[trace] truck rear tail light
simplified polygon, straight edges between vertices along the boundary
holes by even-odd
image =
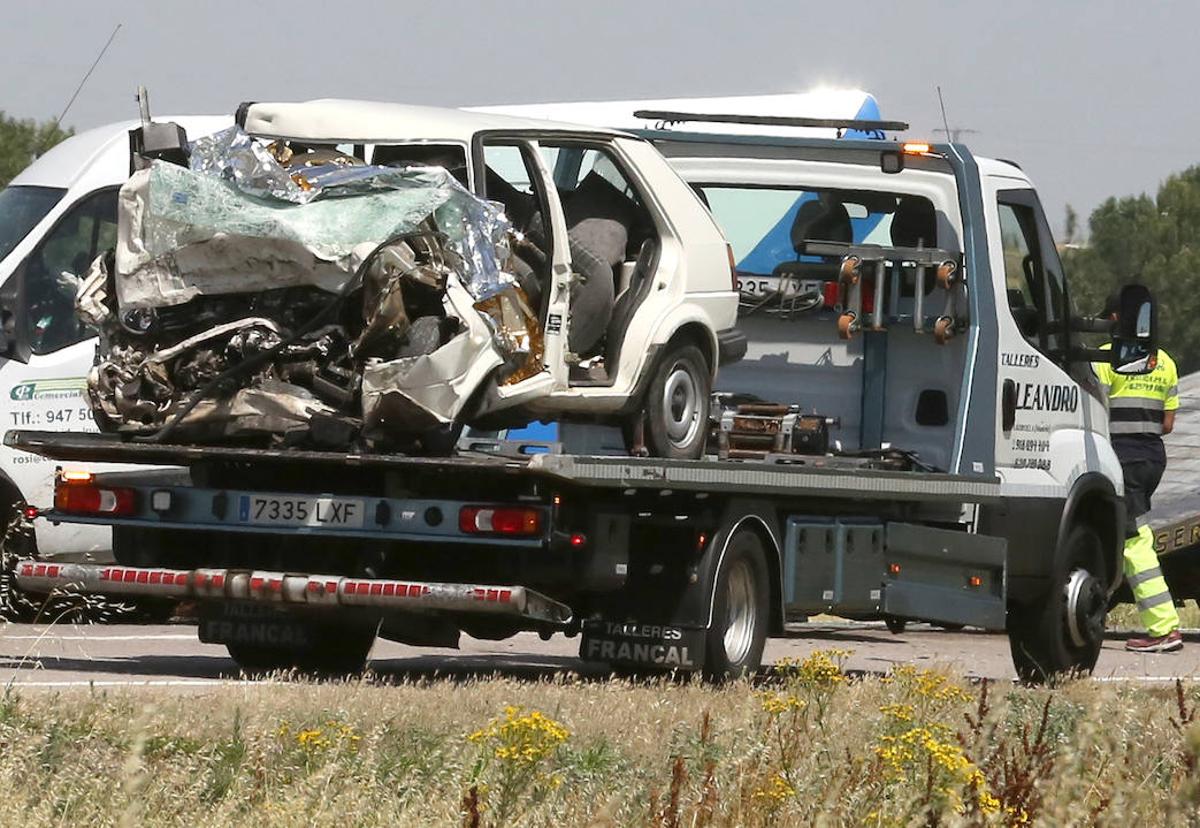
[[[136,513],[136,491],[128,488],[99,486],[93,482],[72,482],[61,478],[56,484],[54,505],[57,511],[69,514],[127,516]]]
[[[461,531],[468,534],[486,534],[508,536],[536,536],[542,532],[542,515],[539,509],[516,507],[465,506],[460,510],[459,525]]]

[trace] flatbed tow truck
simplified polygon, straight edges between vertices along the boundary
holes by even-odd
[[[737,231],[721,208],[737,201],[737,216],[751,216],[746,194],[792,193],[795,209],[770,219],[790,223],[790,249],[776,266],[754,270],[739,253],[738,275],[759,294],[740,323],[751,340],[747,357],[721,372],[722,386],[734,392],[715,419],[706,459],[678,460],[579,453],[569,445],[466,437],[449,458],[130,441],[111,435],[9,430],[4,444],[60,462],[53,507],[30,509],[40,520],[113,526],[116,564],[18,563],[18,583],[29,591],[67,590],[196,600],[203,611],[200,639],[222,644],[247,671],[294,667],[337,671],[361,668],[376,636],[418,645],[453,646],[461,633],[497,640],[525,630],[581,636],[580,658],[625,668],[697,670],[719,680],[758,669],[766,637],[809,615],[918,620],[1008,631],[1017,673],[1029,681],[1095,666],[1109,600],[1121,583],[1121,471],[1107,439],[1105,407],[1091,381],[1090,362],[1111,358],[1119,371],[1138,372],[1154,342],[1152,305],[1144,290],[1129,288],[1111,353],[1080,348],[1074,338],[1098,323],[1069,315],[1067,286],[1033,186],[1014,164],[974,158],[964,145],[717,135],[661,130],[648,135],[710,206],[731,239]],[[94,474],[72,471],[71,463],[139,463],[143,470]],[[792,399],[804,405],[771,407],[752,401],[759,399]],[[707,118],[671,112],[673,122]]]

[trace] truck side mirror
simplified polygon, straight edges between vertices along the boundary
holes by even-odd
[[[31,354],[28,337],[26,333],[26,311],[27,307],[25,285],[26,262],[22,262],[0,289],[0,359],[8,359],[28,364]]]
[[[1119,318],[1112,335],[1111,364],[1115,373],[1130,375],[1151,373],[1157,365],[1157,330],[1156,305],[1148,288],[1143,285],[1131,284],[1121,288]]]

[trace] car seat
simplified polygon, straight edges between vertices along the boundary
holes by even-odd
[[[824,197],[804,202],[797,211],[790,230],[790,239],[795,253],[799,256],[806,255],[806,242],[811,241],[849,243],[853,241],[853,232],[848,212],[841,202],[829,200]],[[827,281],[837,278],[839,263],[831,260],[815,261],[784,261],[774,268],[772,276]]]
[[[799,254],[805,253],[805,241],[819,241],[849,243],[854,239],[849,215],[845,207],[841,202],[829,200],[823,196],[818,199],[808,201],[801,205],[793,221],[791,232],[791,240],[794,250]]]
[[[659,245],[656,239],[647,239],[643,243],[630,278],[628,287],[616,298],[611,320],[605,335],[605,365],[610,378],[614,377],[626,333],[639,305],[648,293],[653,281],[658,261]]]
[[[937,221],[936,212],[932,204],[928,199],[918,196],[901,196],[898,202],[891,221],[890,236],[893,246],[913,248],[920,246],[927,247],[937,247]]]
[[[574,270],[580,277],[571,294],[568,345],[570,351],[582,357],[594,352],[601,343],[612,320],[615,302],[616,269],[624,261],[631,231],[637,219],[637,208],[626,195],[597,173],[591,171],[574,190],[563,193],[562,202]]]

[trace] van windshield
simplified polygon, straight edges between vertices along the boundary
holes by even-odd
[[[60,188],[26,186],[9,186],[0,191],[0,260],[4,259],[49,212],[59,201],[67,190]]]

